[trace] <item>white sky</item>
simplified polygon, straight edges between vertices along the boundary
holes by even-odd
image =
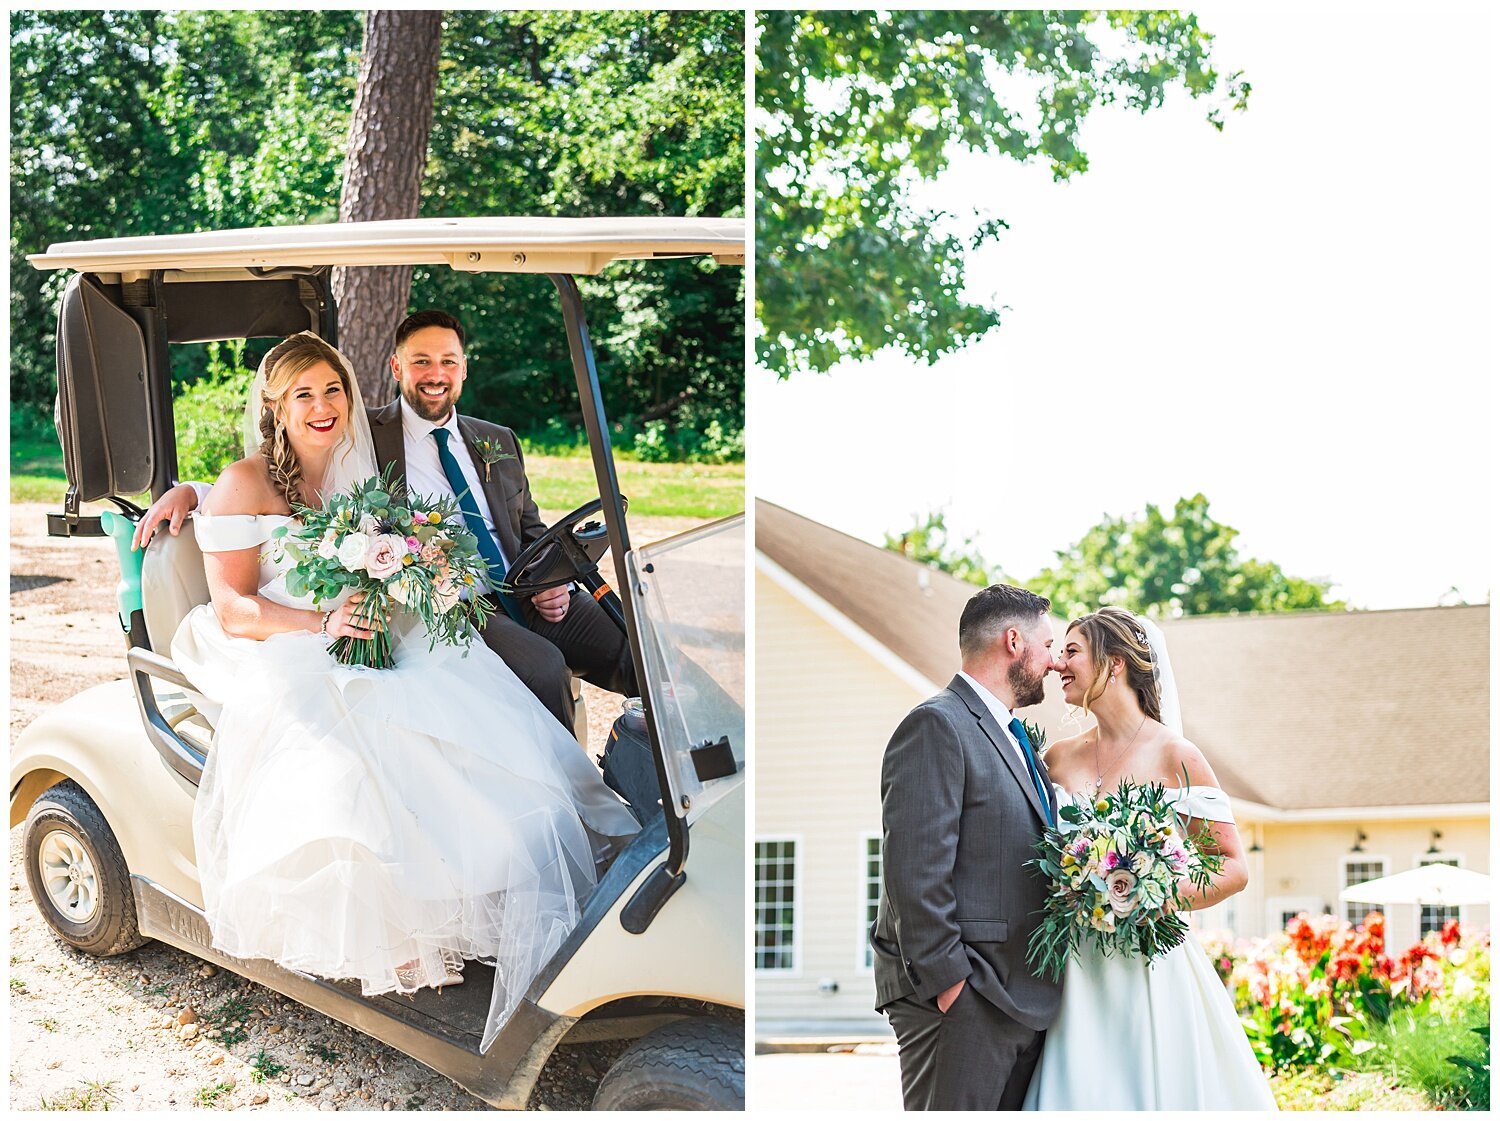
[[[1024,580],[1108,514],[1133,514],[1202,490],[1216,519],[1238,528],[1240,554],[1276,562],[1292,575],[1334,580],[1336,593],[1367,609],[1431,605],[1455,586],[1469,603],[1488,598],[1492,399],[1486,223],[1497,186],[1485,160],[1490,141],[1489,40],[1481,15],[1372,15],[1301,8],[1290,14],[1211,10],[1203,15],[1221,72],[1244,68],[1254,87],[1249,109],[1216,133],[1181,91],[1153,114],[1097,110],[1081,136],[1092,168],[1069,185],[1000,157],[963,156],[925,198],[954,209],[983,205],[1010,222],[1011,231],[970,259],[971,294],[1008,307],[999,330],[930,368],[896,353],[779,383],[763,370],[751,372],[748,411],[751,483],[756,495],[869,541],[910,525],[916,512],[945,507],[951,531],[972,536],[989,562]]]

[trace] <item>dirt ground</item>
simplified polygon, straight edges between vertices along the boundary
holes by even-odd
[[[79,954],[53,935],[31,902],[20,857],[20,826],[11,834],[9,901],[9,1105],[11,1109],[255,1109],[476,1110],[488,1107],[456,1084],[392,1049],[260,986],[157,942],[109,960]],[[47,538],[45,504],[10,506],[11,743],[40,712],[84,689],[125,675],[125,644],[113,606],[118,569],[108,540]],[[624,1044],[608,1043],[562,1048],[532,1095],[531,1109],[587,1109],[599,1080]],[[585,685],[592,745],[600,745],[619,710],[619,698]],[[632,534],[640,543],[655,540],[691,526],[694,519],[632,518]]]

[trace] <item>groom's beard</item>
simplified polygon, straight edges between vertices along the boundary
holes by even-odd
[[[456,395],[451,389],[440,398],[430,398],[423,396],[415,385],[409,388],[403,382],[400,386],[401,395],[409,407],[420,417],[435,424],[444,424],[455,407]]]
[[[1041,703],[1045,695],[1044,685],[1046,673],[1046,669],[1034,675],[1023,662],[1015,662],[1009,669],[1007,673],[1008,682],[1014,695],[1016,708],[1025,708]]]

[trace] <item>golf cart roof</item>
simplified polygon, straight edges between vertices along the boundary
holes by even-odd
[[[56,243],[27,259],[39,270],[66,268],[97,274],[128,274],[170,269],[194,273],[336,266],[441,265],[472,272],[561,273],[594,274],[613,261],[711,255],[722,264],[744,264],[745,221],[740,218],[599,217],[591,218],[475,217],[295,225]]]

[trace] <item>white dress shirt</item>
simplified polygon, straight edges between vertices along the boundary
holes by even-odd
[[[958,675],[970,685],[996,719],[1024,769],[1029,775],[1030,768],[1024,751],[1009,727],[1014,717],[1010,710],[988,689],[966,672],[960,671]]]
[[[511,563],[500,540],[479,476],[458,429],[456,410],[451,412],[445,424],[439,425],[418,416],[402,398],[398,404],[402,421],[408,491],[428,498],[457,497],[442,466],[438,453],[437,440],[431,433],[440,426],[449,432],[448,445],[473,496],[484,523],[507,566]]]

